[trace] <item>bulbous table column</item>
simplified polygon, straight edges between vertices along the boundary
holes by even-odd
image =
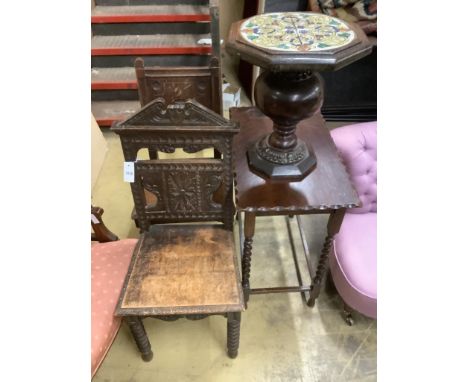
[[[313,71],[297,72],[291,71],[283,72],[264,71],[256,81],[254,92],[256,105],[262,112],[273,120],[273,133],[264,137],[248,150],[248,156],[250,167],[270,177],[294,179],[300,180],[316,166],[316,157],[312,150],[307,147],[305,143],[297,138],[295,132],[297,124],[302,120],[310,116],[318,110],[322,103],[323,97],[323,88],[321,78]]]
[[[249,168],[263,177],[293,181],[300,181],[316,167],[317,162],[313,149],[296,137],[295,131],[299,122],[317,112],[323,102],[323,87],[321,78],[317,72],[324,70],[336,70],[370,53],[371,47],[365,35],[357,26],[351,25],[330,16],[308,12],[266,13],[233,23],[227,42],[227,50],[238,55],[255,65],[261,66],[264,70],[255,83],[254,92],[256,106],[273,121],[273,133],[263,137],[247,150]]]

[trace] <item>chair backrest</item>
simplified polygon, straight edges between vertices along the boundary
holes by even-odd
[[[189,99],[193,99],[208,108],[221,115],[222,115],[221,80],[221,73],[218,57],[211,57],[209,66],[197,67],[145,67],[143,59],[138,57],[135,61],[135,68],[138,85],[140,103],[142,107],[157,98],[165,98],[166,104],[170,104],[176,101],[184,101]]]
[[[135,166],[135,190],[134,195],[136,211],[141,228],[148,226],[153,219],[161,223],[170,222],[223,221],[225,216],[226,209],[230,208],[230,203],[233,193],[229,194],[230,185],[224,184],[225,163],[220,159],[200,159],[153,160],[136,161]]]
[[[139,227],[143,231],[148,230],[152,222],[165,223],[208,221],[221,221],[227,229],[231,229],[234,210],[233,201],[232,144],[233,137],[239,130],[239,124],[226,119],[194,100],[180,101],[167,105],[164,99],[156,99],[127,119],[114,125],[111,129],[120,136],[125,162],[133,162],[134,170],[134,181],[131,185]],[[213,158],[193,158],[137,160],[138,152],[141,148],[157,152],[174,153],[176,149],[181,149],[187,153],[195,153],[205,149],[214,149]]]
[[[332,130],[331,134],[336,145],[339,153],[348,171],[351,180],[357,192],[362,203],[362,207],[348,210],[349,213],[360,213],[377,212],[377,122],[366,122],[340,127]]]

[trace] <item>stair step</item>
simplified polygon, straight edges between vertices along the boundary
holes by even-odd
[[[102,5],[107,6],[117,6],[134,5],[138,6],[151,5],[172,5],[174,2],[174,0],[95,0],[95,4],[98,6]],[[190,5],[208,5],[210,0],[177,0],[177,4]]]
[[[91,66],[96,68],[132,67],[134,66],[134,62],[137,57],[143,57],[146,66],[208,66],[209,64],[210,55],[145,55],[140,54],[136,55],[127,55],[105,56],[91,56]]]
[[[91,106],[92,112],[98,124],[102,127],[107,127],[111,126],[114,121],[118,121],[127,118],[134,113],[140,109],[140,105],[139,101],[92,101]]]
[[[150,22],[140,23],[97,23],[91,25],[92,32],[93,36],[136,35],[162,35],[166,34],[171,35],[193,34],[194,35],[206,34],[210,33],[210,22],[160,22],[154,23]]]
[[[185,22],[210,21],[209,7],[197,5],[142,5],[138,6],[97,6],[92,10],[91,23],[123,23],[146,22]]]
[[[92,36],[91,51],[92,56],[111,55],[147,55],[180,54],[207,54],[211,53],[211,46],[201,45],[197,44],[197,41],[203,38],[210,38],[210,34],[194,35],[187,35],[128,35],[106,36]]]
[[[137,89],[129,89],[119,90],[121,89],[116,90],[91,90],[91,101],[106,101],[123,100],[139,100],[138,91]]]
[[[133,89],[137,89],[137,82],[135,73],[135,69],[132,67],[120,67],[116,68],[92,68],[91,75],[91,90],[114,90]]]

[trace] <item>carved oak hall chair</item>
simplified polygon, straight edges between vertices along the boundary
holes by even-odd
[[[238,132],[238,124],[227,120],[195,101],[177,102],[167,105],[162,97],[151,102],[130,118],[114,126],[111,130],[120,135],[125,161],[134,163],[134,180],[131,187],[140,226],[141,235],[132,258],[116,311],[117,316],[123,316],[128,324],[144,360],[149,361],[152,357],[151,347],[142,322],[144,317],[153,317],[165,320],[173,320],[182,316],[191,319],[199,319],[214,314],[224,315],[228,321],[228,355],[233,358],[237,356],[240,328],[240,314],[244,307],[233,237],[233,179],[231,159],[233,135]],[[208,148],[214,148],[222,154],[220,158],[136,160],[138,150],[143,148],[173,153],[177,147],[193,152]],[[151,225],[154,218],[160,223],[170,223]]]
[[[163,67],[157,66],[145,67],[143,58],[137,58],[135,61],[135,70],[137,79],[140,104],[143,107],[155,99],[163,99],[167,105],[178,101],[195,100],[204,106],[222,116],[221,70],[218,57],[213,56],[210,60],[209,66],[177,67]],[[149,149],[149,159],[157,159],[157,153],[154,149]],[[131,216],[138,228],[139,223],[134,209]],[[220,158],[220,153],[215,149],[215,158]],[[190,147],[186,147],[183,151],[190,152]],[[154,219],[152,223],[158,223]]]

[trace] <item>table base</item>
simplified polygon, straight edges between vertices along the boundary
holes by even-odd
[[[313,307],[322,287],[324,277],[328,269],[328,258],[334,236],[339,230],[345,212],[344,208],[330,213],[327,229],[327,233],[315,273],[314,273],[310,259],[310,254],[299,215],[291,215],[286,218],[289,241],[291,245],[292,255],[294,260],[296,275],[299,285],[295,286],[282,286],[258,288],[250,288],[250,272],[252,252],[253,237],[256,217],[254,213],[246,211],[245,224],[243,224],[240,212],[237,216],[239,224],[239,236],[242,249],[242,284],[246,308],[250,295],[257,294],[286,293],[301,293],[302,299],[309,307]],[[295,216],[298,226],[301,238],[301,242],[307,265],[307,270],[312,281],[311,285],[304,285],[295,249],[290,221]],[[271,216],[271,214],[261,215],[258,216]]]

